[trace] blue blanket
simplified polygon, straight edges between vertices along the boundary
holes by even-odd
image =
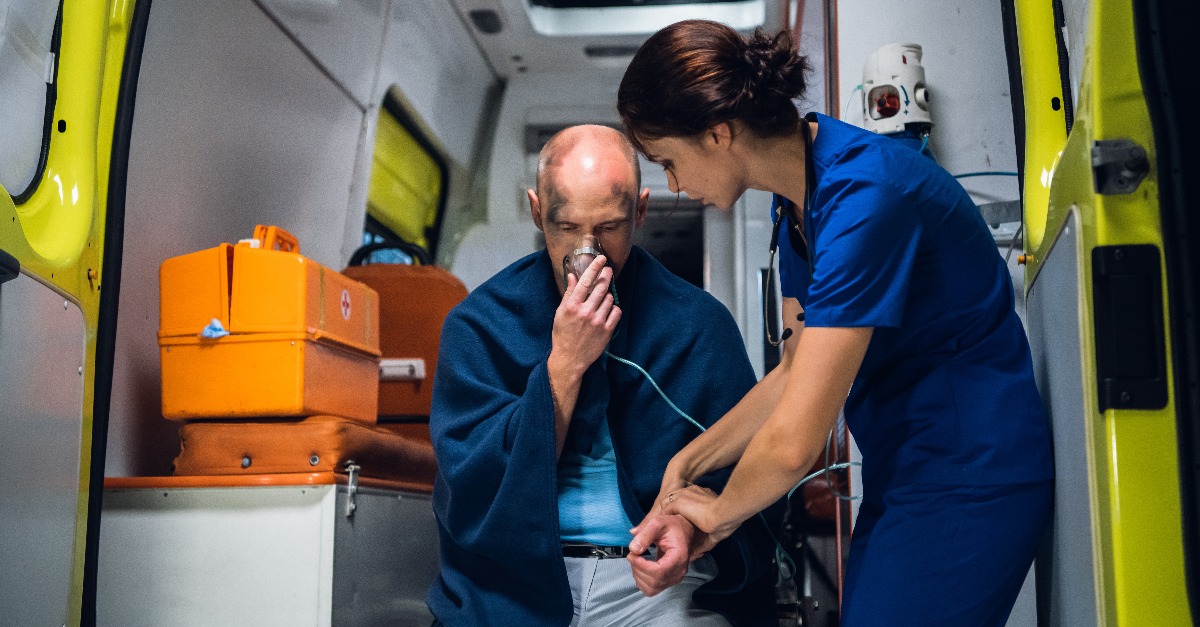
[[[430,424],[439,468],[433,498],[440,532],[441,570],[426,599],[433,613],[445,625],[568,625],[574,612],[559,544],[554,417],[546,364],[551,346],[551,326],[560,298],[548,254],[539,251],[514,263],[477,289],[450,313],[443,327]],[[727,309],[708,294],[674,276],[636,246],[616,284],[623,318],[607,350],[643,366],[678,406],[702,424],[711,424],[735,404],[756,381],[737,328]],[[629,366],[601,357],[585,374],[568,438],[586,451],[601,422],[607,418],[616,454],[622,502],[631,521],[641,521],[657,494],[666,465],[672,455],[698,434],[697,429],[671,410],[642,375]],[[721,612],[738,624],[775,624],[771,541],[762,522],[754,518],[712,552],[722,573],[694,595],[698,604]],[[717,488],[725,476],[710,477]]]

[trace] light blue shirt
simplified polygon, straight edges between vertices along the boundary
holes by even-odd
[[[558,495],[560,539],[569,542],[584,542],[605,546],[625,546],[632,538],[629,530],[633,526],[624,509],[619,495],[616,458],[607,421],[602,421],[590,451],[586,453],[567,447],[560,457],[558,468]]]

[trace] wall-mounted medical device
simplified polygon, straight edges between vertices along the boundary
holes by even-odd
[[[893,43],[881,47],[871,54],[864,67],[862,84],[863,96],[863,119],[865,128],[880,134],[900,133],[907,131],[920,135],[927,135],[932,124],[929,108],[929,96],[925,82],[925,71],[921,64],[922,50],[920,45],[912,43]]]

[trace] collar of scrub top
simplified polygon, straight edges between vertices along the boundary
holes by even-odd
[[[795,203],[779,194],[773,194],[771,209],[774,221],[769,249],[772,256],[776,253],[781,230],[785,218],[788,225],[788,244],[800,258],[807,260],[811,279],[813,259],[810,242],[805,231],[808,215],[811,210],[812,186],[815,181],[815,172],[812,156],[812,140],[808,122],[802,118],[801,131],[805,144],[805,198],[801,214],[797,217]]]
[[[811,205],[812,189],[815,178],[812,156],[812,139],[806,118],[802,118],[801,131],[805,144],[805,167],[806,173],[804,206],[801,214],[797,219],[794,203],[779,194],[773,194],[771,211],[774,220],[769,247],[768,276],[763,286],[763,326],[766,341],[772,346],[778,346],[793,333],[790,327],[786,328],[777,340],[772,337],[768,320],[769,313],[767,309],[768,297],[773,291],[773,283],[775,272],[775,258],[777,253],[779,237],[785,217],[790,227],[787,231],[789,245],[798,256],[806,260],[810,282],[813,275],[813,259],[810,243],[804,232]]]

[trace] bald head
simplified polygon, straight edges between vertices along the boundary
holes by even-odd
[[[622,133],[604,126],[584,125],[567,128],[553,136],[541,152],[538,166],[537,189],[527,191],[533,223],[544,234],[547,252],[556,267],[589,236],[600,247],[613,269],[613,276],[618,276],[632,250],[634,231],[645,222],[650,190],[640,189],[640,175],[636,151]],[[560,293],[565,287],[567,278],[556,272]]]
[[[614,195],[626,197],[632,211],[637,197],[641,180],[636,151],[623,133],[609,127],[597,125],[580,125],[567,128],[555,134],[544,146],[539,157],[536,185],[549,217],[553,218],[571,193],[573,186],[607,184]]]

